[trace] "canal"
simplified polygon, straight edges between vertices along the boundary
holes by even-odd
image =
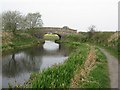
[[[29,79],[32,72],[38,72],[42,71],[42,70],[52,66],[52,65],[62,63],[67,59],[69,54],[71,51],[70,49],[63,44],[59,44],[54,42],[55,41],[45,41],[45,43],[41,45],[35,46],[31,48],[28,48],[26,49],[13,52],[10,53],[6,55],[3,55],[2,60],[2,86],[3,88],[7,88],[12,85],[12,87],[13,87],[20,84],[21,85],[23,85],[25,81],[27,81]]]

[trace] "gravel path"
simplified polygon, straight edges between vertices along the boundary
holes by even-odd
[[[105,50],[101,48],[100,49],[104,54],[106,57],[108,62],[108,67],[109,67],[109,74],[110,76],[109,76],[110,77],[110,80],[111,82],[110,83],[111,84],[111,88],[118,88],[118,61],[117,58],[114,57],[114,56],[111,55]],[[120,67],[119,67],[119,70],[120,70]],[[120,85],[119,85],[119,88],[120,88]],[[120,81],[120,80],[119,80]],[[120,83],[119,84],[120,84]]]

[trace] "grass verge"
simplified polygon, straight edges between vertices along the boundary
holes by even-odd
[[[69,60],[67,60],[62,64],[55,66],[54,66],[50,68],[46,69],[39,73],[34,73],[32,74],[30,79],[27,84],[24,85],[25,88],[65,88],[70,87],[71,78],[73,77],[74,73],[74,72],[77,68],[78,64],[80,67],[84,62],[84,61],[86,58],[88,54],[89,48],[89,46],[84,44],[76,43],[71,44],[71,43],[68,45],[72,45],[77,46],[76,52],[71,53],[71,54],[68,59]]]
[[[102,47],[105,49],[112,55],[117,58],[118,58],[118,53],[119,55],[118,50],[119,49],[116,49],[109,47]]]
[[[18,32],[20,33],[16,33],[15,35],[8,33],[6,34],[8,35],[4,35],[3,38],[2,43],[3,41],[2,48],[2,52],[4,53],[8,53],[8,51],[13,51],[17,49],[20,49],[27,48],[40,43],[41,42],[43,41],[41,41],[35,37],[27,33]]]
[[[79,84],[80,87],[83,88],[110,88],[110,82],[108,70],[108,66],[107,63],[106,58],[102,52],[98,49],[96,47],[96,64],[93,68],[89,74],[85,79],[84,81],[80,81]]]

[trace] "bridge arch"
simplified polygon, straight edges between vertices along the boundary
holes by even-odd
[[[55,34],[59,36],[59,38],[60,40],[62,36],[60,34],[56,33],[51,33],[54,34]]]
[[[42,37],[46,34],[52,33],[53,34],[57,34],[59,36],[59,40],[60,39],[64,38],[65,35],[71,34],[75,33],[73,34],[77,33],[77,30],[68,28],[63,27],[65,28],[52,27],[42,27],[40,28],[36,28],[37,32],[33,33],[35,37],[36,36],[38,38],[44,38]]]
[[[60,40],[62,36],[61,35],[57,33],[53,33],[49,32],[50,33],[46,32],[48,33],[44,33],[43,36],[44,39],[49,39],[51,37],[55,37],[57,39],[55,40]],[[48,35],[48,36],[47,37],[47,35]],[[49,35],[50,35],[50,36],[49,37]]]

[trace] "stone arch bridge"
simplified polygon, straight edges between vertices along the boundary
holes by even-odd
[[[68,28],[68,27],[59,28],[57,27],[40,27],[42,28],[38,28],[34,29],[38,31],[35,33],[34,32],[34,36],[36,36],[38,38],[43,38],[44,35],[48,33],[56,34],[61,38],[62,38],[66,35],[71,34],[76,34],[77,32],[77,30]]]

